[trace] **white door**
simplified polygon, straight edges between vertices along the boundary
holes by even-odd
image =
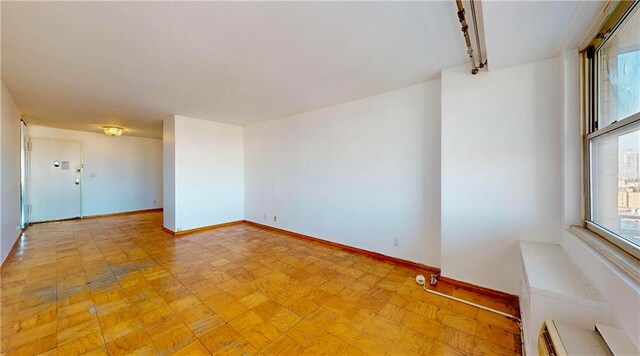
[[[29,194],[30,203],[29,209],[29,222],[39,222],[75,218],[81,216],[81,186],[82,160],[82,142],[71,140],[31,137],[30,179]]]

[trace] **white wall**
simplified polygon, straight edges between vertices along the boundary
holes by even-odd
[[[439,177],[440,139],[440,82],[435,80],[372,97],[247,127],[245,131],[246,188],[245,219],[380,253],[433,266],[439,266],[440,182]],[[400,246],[394,246],[394,238],[398,240]]]
[[[175,188],[175,179],[176,175],[175,164],[175,121],[173,117],[163,120],[163,200],[164,204],[163,213],[163,226],[172,231],[176,231]]]
[[[29,136],[80,140],[83,145],[83,161],[84,165],[82,195],[82,214],[87,216],[157,208],[162,207],[162,141],[158,139],[145,138],[126,136],[126,130],[122,137],[112,137],[104,134],[36,126],[29,126]]]
[[[521,239],[545,242],[559,242],[563,215],[562,206],[562,73],[559,59],[551,59],[502,70],[481,73],[476,76],[470,76],[467,64],[442,71],[442,273],[449,277],[513,294],[518,294],[520,267],[517,241]]]
[[[173,128],[173,134],[168,132],[163,135],[173,135],[174,143],[173,148],[165,146],[165,152],[173,152],[175,156],[174,163],[174,207],[169,209],[175,212],[175,227],[172,231],[186,230],[244,219],[244,150],[243,127],[176,115],[165,120],[164,130]],[[168,178],[167,183],[172,182]]]
[[[3,263],[8,255],[19,233],[17,226],[21,223],[20,208],[20,153],[21,149],[20,140],[20,121],[21,115],[10,93],[2,82],[1,94],[0,151],[1,162],[0,169],[0,259]]]
[[[563,227],[581,224],[583,208],[582,190],[583,169],[581,152],[582,140],[580,112],[580,60],[577,48],[565,52],[561,57],[562,61],[563,89],[563,111],[562,130],[563,136],[562,140],[563,148],[563,174],[562,178],[563,184]]]

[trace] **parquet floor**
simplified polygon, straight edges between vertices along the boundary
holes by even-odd
[[[517,325],[505,318],[422,291],[414,282],[416,271],[314,242],[291,237],[245,224],[211,230],[175,238],[161,231],[162,213],[140,214],[35,225],[28,229],[16,252],[6,264],[1,278],[1,353],[9,355],[137,354],[304,355],[437,355],[441,354],[512,355],[521,352]],[[501,302],[461,289],[440,285],[440,290],[508,311],[510,307]]]

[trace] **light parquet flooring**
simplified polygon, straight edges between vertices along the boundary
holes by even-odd
[[[415,270],[332,247],[244,224],[175,237],[161,231],[162,213],[141,214],[33,225],[27,230],[15,253],[6,264],[1,276],[1,306],[0,353],[10,355],[138,354],[221,355],[507,355],[520,354],[520,338],[517,325],[505,318],[422,291],[415,283]],[[502,302],[462,289],[440,284],[439,290],[510,312],[513,307]]]

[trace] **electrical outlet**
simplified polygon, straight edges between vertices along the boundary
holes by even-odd
[[[156,204],[157,206],[157,202],[155,199],[153,202],[154,207]]]
[[[276,222],[277,220],[277,216],[274,215],[273,217],[273,221]]]
[[[393,244],[395,247],[399,247],[400,243],[399,244],[399,240],[396,236],[393,240]]]
[[[264,214],[264,220],[268,219],[267,218],[267,214],[265,212]]]

